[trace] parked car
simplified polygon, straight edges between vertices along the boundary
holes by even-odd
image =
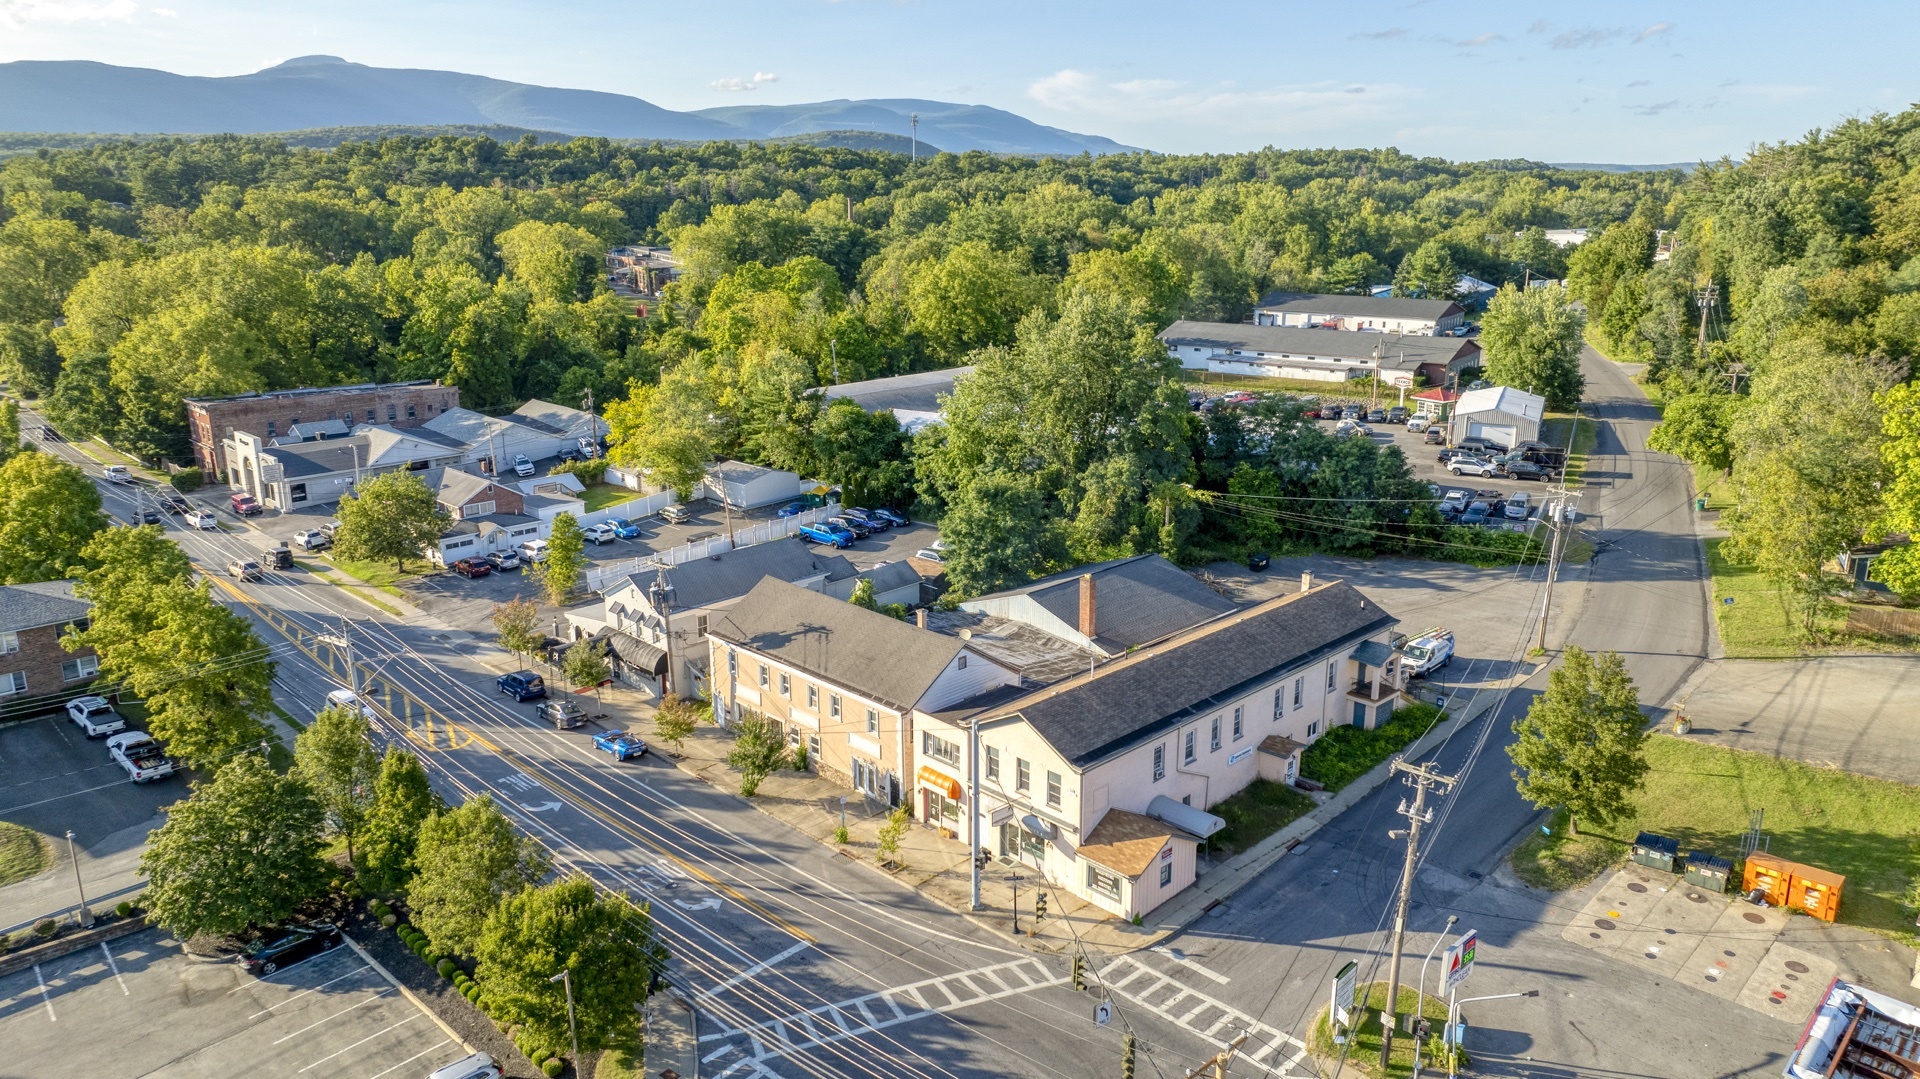
[[[342,942],[341,930],[329,923],[316,922],[292,926],[267,934],[239,954],[237,960],[243,971],[256,976],[265,976],[335,948]]]
[[[262,561],[265,567],[272,570],[288,570],[294,568],[294,563],[291,549],[285,546],[262,548]]]
[[[503,1071],[487,1053],[475,1053],[436,1069],[431,1073],[428,1079],[501,1079]]]
[[[1478,437],[1469,437],[1454,444],[1454,448],[1478,455],[1489,455],[1502,452],[1503,448],[1493,443]]]
[[[913,557],[935,563],[944,564],[944,552],[933,548],[923,548],[916,551]]]
[[[1456,512],[1464,511],[1467,505],[1469,492],[1463,489],[1456,488],[1447,491],[1441,499],[1441,506],[1443,510],[1450,510]]]
[[[144,732],[126,731],[109,737],[106,744],[109,754],[115,762],[121,765],[134,783],[146,783],[173,776],[178,769],[175,762],[165,754],[161,746]]]
[[[1485,524],[1488,517],[1484,503],[1476,503],[1460,516],[1458,523],[1465,526],[1477,526]]]
[[[612,529],[616,537],[623,539],[636,539],[642,535],[642,529],[638,523],[630,519],[617,517],[607,519],[605,524]]]
[[[648,750],[643,740],[637,735],[622,730],[598,732],[593,737],[595,747],[610,753],[616,761],[624,761],[645,756]]]
[[[536,539],[524,542],[518,546],[517,551],[524,563],[537,563],[545,561],[550,547],[549,541]]]
[[[1544,481],[1549,478],[1548,471],[1539,465],[1527,460],[1510,460],[1502,466],[1502,470],[1509,478],[1527,480]]]
[[[872,516],[884,521],[891,526],[904,527],[911,525],[911,519],[904,514],[888,508],[881,508],[871,511]]]
[[[1442,444],[1445,440],[1445,432],[1443,428],[1437,427],[1429,427],[1424,434],[1424,443],[1428,445],[1435,445]]]
[[[192,508],[191,504],[180,494],[167,490],[157,494],[158,506],[165,512],[178,515],[190,512]]]
[[[1413,635],[1400,645],[1399,649],[1406,658],[1405,668],[1412,677],[1419,677],[1429,674],[1446,666],[1454,654],[1454,634],[1439,627],[1432,627]]]
[[[133,476],[126,465],[106,465],[103,471],[104,478],[113,483],[122,484],[129,484],[133,483]]]
[[[516,454],[513,460],[512,469],[516,475],[524,478],[534,475],[536,470],[532,461],[523,454]]]
[[[229,502],[231,511],[236,515],[244,518],[259,515],[264,512],[263,508],[252,495],[243,493],[231,495]]]
[[[115,710],[110,702],[104,697],[96,695],[87,695],[70,700],[66,706],[70,720],[84,732],[88,738],[98,738],[126,731],[125,721]]]
[[[1407,423],[1411,411],[1404,406],[1394,406],[1386,412],[1386,422],[1397,424]]]
[[[1447,470],[1455,476],[1467,475],[1486,476],[1494,476],[1498,468],[1486,459],[1470,456],[1457,456],[1447,462]]]
[[[692,520],[693,512],[683,504],[674,504],[663,508],[659,512],[659,516],[670,523],[679,524],[685,524]]]
[[[496,571],[518,570],[522,564],[518,554],[513,551],[491,552],[485,556],[485,561]]]
[[[1365,420],[1369,423],[1381,423],[1386,422],[1387,414],[1385,410],[1380,408],[1373,408],[1366,413]]]
[[[1504,503],[1503,514],[1507,519],[1525,521],[1529,515],[1529,496],[1524,492],[1515,492],[1507,497]]]
[[[521,702],[543,698],[548,694],[542,676],[530,670],[524,670],[500,676],[496,681],[497,691],[501,694],[511,696]]]
[[[482,578],[491,574],[493,567],[485,558],[474,558],[470,557],[457,560],[447,567],[458,575],[469,579]]]
[[[1341,419],[1359,420],[1363,418],[1364,411],[1359,405],[1349,405],[1342,408]]]
[[[315,529],[296,533],[291,540],[292,545],[309,552],[315,552],[327,549],[333,544],[329,536]]]
[[[784,519],[800,515],[804,513],[810,508],[805,501],[796,501],[783,506],[777,511],[777,516]]]
[[[544,721],[549,722],[559,729],[572,729],[584,725],[588,718],[586,713],[580,705],[570,700],[556,700],[550,699],[543,702],[536,710],[537,717]]]
[[[872,511],[857,507],[846,507],[841,510],[841,515],[862,523],[872,532],[879,532],[884,531],[891,527],[891,523],[881,518]]]
[[[257,581],[262,579],[263,572],[259,563],[255,561],[237,559],[229,562],[226,568],[228,575],[243,581]]]
[[[199,510],[188,514],[186,521],[191,527],[200,530],[219,531],[219,521],[211,511]]]
[[[324,537],[330,541],[337,539],[342,524],[337,520],[329,520],[322,523],[317,530]]]
[[[847,516],[835,516],[827,519],[824,523],[840,527],[850,532],[857,538],[867,538],[873,530],[866,523]]]
[[[1423,433],[1429,430],[1432,422],[1430,417],[1415,415],[1407,418],[1405,422],[1410,433]]]
[[[812,542],[828,544],[836,548],[849,547],[856,539],[855,535],[843,527],[827,522],[818,522],[801,526],[798,534]]]
[[[588,526],[581,532],[584,539],[597,545],[601,545],[615,541],[618,537],[616,530],[609,524],[603,522]]]

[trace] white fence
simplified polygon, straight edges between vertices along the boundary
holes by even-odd
[[[817,522],[838,514],[841,508],[839,503],[830,503],[792,517],[771,519],[734,529],[731,538],[723,535],[692,542],[643,556],[612,563],[592,565],[586,574],[588,589],[597,593],[613,582],[657,565],[671,566],[735,549],[784,538],[796,534],[803,525]]]
[[[603,522],[612,518],[639,518],[651,515],[676,501],[673,491],[669,490],[646,495],[636,499],[611,505],[579,515],[578,522],[582,527]]]

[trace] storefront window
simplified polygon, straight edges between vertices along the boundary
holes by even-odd
[[[1116,874],[1090,863],[1087,867],[1087,886],[1091,891],[1117,901],[1121,898],[1119,878]]]

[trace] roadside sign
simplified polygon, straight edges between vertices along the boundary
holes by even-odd
[[[1357,962],[1350,961],[1341,968],[1335,977],[1332,990],[1331,1014],[1335,1022],[1345,1026],[1352,1026],[1357,972]]]
[[[1097,1005],[1094,1011],[1094,1021],[1101,1026],[1109,1025],[1112,1018],[1112,1002],[1103,1001]]]
[[[1445,976],[1444,983],[1446,990],[1451,991],[1470,976],[1475,957],[1477,942],[1477,930],[1471,930],[1464,934],[1446,950],[1444,965]]]

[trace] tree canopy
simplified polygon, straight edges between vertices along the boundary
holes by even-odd
[[[343,557],[369,561],[394,561],[402,570],[408,557],[420,557],[424,547],[435,546],[448,524],[448,514],[438,505],[436,493],[411,471],[397,470],[376,475],[359,483],[353,495],[342,500],[336,511],[341,525],[334,541],[335,551]]]
[[[1603,826],[1631,812],[1630,795],[1638,789],[1648,768],[1643,746],[1649,734],[1633,682],[1620,655],[1607,651],[1595,656],[1577,647],[1569,647],[1560,664],[1550,671],[1547,688],[1513,724],[1518,739],[1508,747],[1520,793],[1538,808],[1565,808],[1569,814],[1569,829],[1575,832],[1581,820]]]
[[[533,884],[545,874],[548,863],[533,840],[520,834],[487,794],[482,794],[449,811],[431,813],[420,825],[413,855],[414,875],[407,893],[415,924],[439,946],[456,954],[475,956],[482,926],[501,900]]]

